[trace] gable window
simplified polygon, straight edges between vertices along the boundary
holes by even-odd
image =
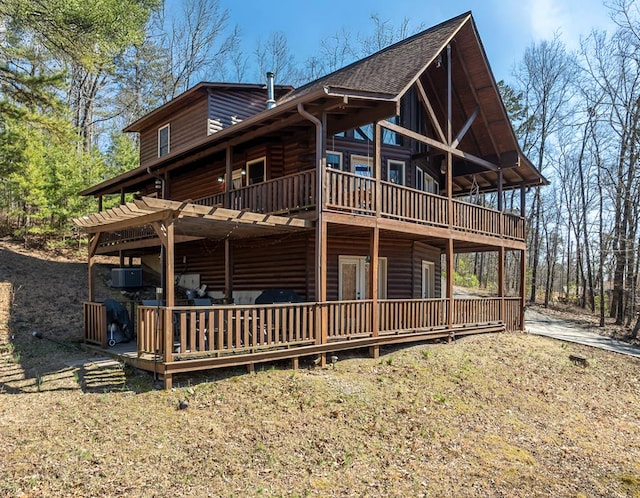
[[[158,158],[170,153],[170,125],[166,124],[158,129]]]
[[[326,154],[326,163],[328,168],[339,170],[342,170],[343,167],[342,154],[341,152],[327,151]]]
[[[382,140],[383,144],[390,145],[400,145],[400,136],[396,132],[389,130],[385,128],[382,128]],[[399,116],[394,116],[388,119],[389,122],[395,124],[399,124]]]
[[[266,156],[258,159],[246,162],[246,169],[247,185],[250,185],[265,182],[265,172]]]
[[[421,191],[438,194],[439,192],[439,185],[437,181],[422,168],[416,165],[416,189]]]
[[[388,160],[387,169],[387,178],[389,182],[401,185],[405,185],[405,163],[402,161],[392,160]]]

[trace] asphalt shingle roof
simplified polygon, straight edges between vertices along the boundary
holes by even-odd
[[[394,98],[400,95],[415,79],[438,55],[442,49],[462,26],[471,18],[471,14],[467,12],[401,41],[367,57],[301,87],[281,98],[278,103],[283,103],[325,87],[384,95]]]

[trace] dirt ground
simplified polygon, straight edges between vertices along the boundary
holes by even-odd
[[[296,372],[282,364],[267,364],[248,375],[244,369],[228,369],[177,378],[174,391],[157,390],[152,376],[88,355],[78,347],[81,333],[81,303],[86,294],[86,265],[82,256],[29,253],[4,240],[0,244],[0,496],[239,496],[495,496],[640,497],[640,360],[519,332],[472,336],[447,344],[424,344],[383,349],[380,359],[368,359],[364,353],[339,354],[335,367],[316,368],[308,361]],[[589,358],[587,368],[571,363],[571,353]],[[177,409],[180,401],[189,403],[186,409]]]

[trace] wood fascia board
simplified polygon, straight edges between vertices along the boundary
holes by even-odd
[[[468,131],[479,114],[480,108],[478,105],[470,117],[469,117],[464,125],[456,136],[451,145],[453,148],[457,148],[460,142]]]
[[[426,71],[428,68],[447,45],[451,43],[452,41],[457,35],[462,28],[468,23],[471,18],[471,13],[469,13],[461,20],[459,25],[457,29],[445,40],[432,58],[428,60],[422,68],[415,76],[402,90],[398,96],[398,98],[402,97],[415,83]]]
[[[160,209],[167,209],[177,213],[178,219],[185,216],[192,217],[197,217],[214,220],[237,222],[251,224],[259,224],[271,226],[286,226],[298,228],[308,228],[313,226],[312,221],[307,219],[287,217],[275,215],[255,213],[248,211],[239,211],[217,207],[211,207],[194,204],[187,202],[179,202],[175,201],[154,199],[146,197],[136,202]]]
[[[407,137],[426,144],[444,152],[448,152],[457,157],[482,166],[492,171],[496,171],[500,168],[492,163],[476,156],[452,147],[429,137],[420,134],[411,130],[384,120],[379,123],[383,127]]]
[[[470,90],[478,108],[480,109],[480,114],[482,118],[491,142],[493,149],[498,157],[501,155],[493,136],[489,122],[484,112],[481,107],[478,95],[465,63],[460,54],[459,51],[456,51],[456,56],[462,70],[469,85]],[[493,88],[495,92],[498,92],[497,88],[490,70],[488,67],[486,57],[480,41],[474,28],[473,30],[476,41],[480,47],[483,57],[483,62],[493,84]],[[504,109],[501,98],[499,98],[504,115],[513,134],[513,130]],[[514,139],[515,139],[515,135],[513,135]]]
[[[423,106],[427,112],[435,129],[437,134],[440,141],[444,143],[446,140],[444,133],[439,123],[436,115],[422,83],[419,78],[416,82],[416,87],[423,104]]]
[[[162,210],[155,212],[138,216],[134,218],[121,219],[115,220],[108,220],[101,223],[97,223],[90,227],[85,228],[88,233],[104,232],[112,232],[128,228],[132,228],[151,224],[156,221],[166,220],[173,217],[173,210]]]

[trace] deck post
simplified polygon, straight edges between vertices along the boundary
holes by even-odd
[[[519,329],[524,332],[525,328],[525,321],[526,291],[526,252],[524,249],[520,251],[520,290],[519,288],[521,302],[520,311],[520,318]]]
[[[369,255],[370,255],[369,276],[370,287],[369,292],[372,303],[372,333],[373,337],[379,337],[379,283],[378,279],[379,271],[379,228],[377,224],[373,229],[371,235]],[[382,197],[381,192],[381,125],[376,121],[374,128],[374,165],[375,187],[375,200],[376,218],[380,217],[382,205],[381,200]],[[379,346],[375,345],[370,348],[370,356],[376,359],[379,355]]]
[[[379,337],[379,284],[378,280],[379,268],[379,229],[377,225],[372,230],[370,245],[370,251],[369,280],[370,286],[369,291],[372,302],[372,337]],[[376,359],[379,355],[379,346],[375,345],[370,348],[370,356]]]
[[[447,272],[446,291],[448,304],[447,313],[447,324],[449,329],[453,329],[454,319],[453,287],[454,257],[454,248],[453,239],[449,238],[447,241],[446,252],[446,262]]]
[[[225,163],[225,181],[224,185],[225,189],[225,196],[224,207],[228,209],[231,208],[231,196],[230,192],[232,185],[233,181],[232,177],[233,173],[232,148],[229,144],[226,148]]]
[[[167,308],[164,315],[164,353],[163,357],[165,363],[173,361],[173,308],[175,305],[175,277],[174,264],[175,246],[174,227],[173,220],[165,220],[164,223],[166,231],[166,248],[165,252],[166,256],[166,291],[165,295]],[[167,381],[167,376],[165,373],[165,388]],[[171,382],[171,375],[168,375],[169,382]]]
[[[226,238],[224,242],[225,274],[225,283],[224,290],[225,300],[226,304],[233,304],[233,262],[232,245],[230,239]]]
[[[500,246],[498,250],[498,294],[500,298],[500,308],[499,313],[501,322],[505,323],[505,250],[504,246]]]

